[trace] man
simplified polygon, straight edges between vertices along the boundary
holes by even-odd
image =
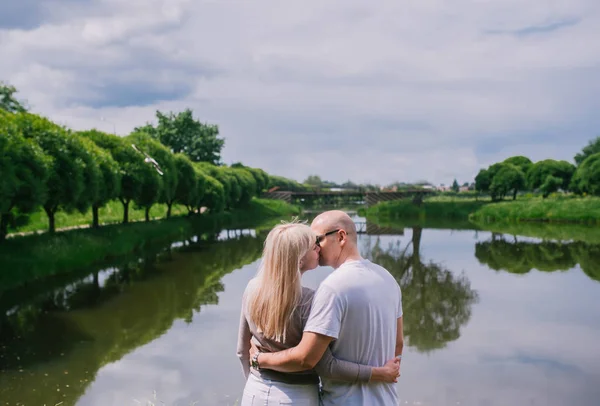
[[[357,244],[356,225],[346,213],[339,211],[328,211],[315,218],[310,227],[318,234],[317,242],[321,247],[319,265],[332,267],[336,270],[324,280],[315,294],[310,314],[299,346],[276,353],[260,353],[255,357],[258,367],[286,372],[295,372],[313,368],[321,358],[325,350],[330,344],[333,355],[337,358],[368,365],[380,366],[395,356],[401,356],[403,345],[403,332],[401,294],[399,285],[387,270],[361,257]],[[323,400],[325,405],[398,405],[399,401],[394,384],[374,382],[353,384],[323,379]]]

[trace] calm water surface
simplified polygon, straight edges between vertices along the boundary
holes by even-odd
[[[440,405],[600,405],[600,247],[581,243],[557,243],[478,231],[408,228],[385,235],[360,235],[361,254],[386,267],[402,285],[406,343],[398,389],[403,404]],[[176,405],[239,405],[244,383],[240,365],[235,353],[241,296],[247,282],[256,274],[265,233],[245,232],[222,233],[219,241],[188,241],[77,279],[41,289],[36,295],[0,296],[0,405],[119,405],[159,404]],[[304,285],[315,288],[333,270],[321,267],[304,275]]]

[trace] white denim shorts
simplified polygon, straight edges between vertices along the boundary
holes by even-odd
[[[288,405],[311,406],[319,406],[319,389],[318,384],[308,384],[300,385],[283,383],[258,377],[250,373],[244,389],[241,406],[271,406]]]

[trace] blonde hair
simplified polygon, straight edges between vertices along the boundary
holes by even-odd
[[[299,303],[302,290],[299,266],[300,261],[313,246],[316,240],[316,235],[310,227],[295,220],[293,222],[280,224],[270,231],[264,243],[263,258],[257,276],[258,287],[249,298],[248,309],[250,318],[265,337],[281,342],[285,340],[287,328],[295,308]]]

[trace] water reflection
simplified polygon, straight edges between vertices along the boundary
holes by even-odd
[[[428,352],[445,347],[447,343],[459,339],[460,330],[470,319],[472,305],[478,301],[478,295],[471,287],[468,278],[464,275],[457,275],[442,266],[431,261],[426,263],[422,260],[420,252],[422,229],[414,226],[410,243],[403,248],[400,239],[383,249],[380,238],[366,240],[367,245],[363,251],[367,253],[366,257],[388,269],[400,284],[403,293],[404,331],[407,344],[422,352]]]
[[[165,405],[234,404],[244,385],[234,352],[241,295],[249,279],[255,274],[265,233],[248,230],[228,230],[168,244],[168,249],[153,250],[81,276],[38,287],[21,295],[0,296],[0,403],[64,405],[145,404],[134,399],[151,398],[154,389]],[[365,225],[365,230],[378,231],[359,236],[363,255],[387,268],[402,286],[407,344],[402,379],[398,385],[403,403],[429,405],[449,404],[476,405],[531,404],[597,404],[599,393],[596,344],[600,338],[600,315],[596,307],[600,285],[573,268],[581,267],[589,277],[599,281],[600,246],[575,242],[560,243],[471,231],[426,230],[414,225],[403,230]],[[305,275],[315,288],[332,270],[322,267]],[[529,272],[536,269],[556,273]],[[494,273],[486,268],[508,271]]]
[[[143,257],[86,277],[63,288],[48,292],[36,302],[11,308],[0,320],[0,398],[27,404],[56,404],[62,401],[72,405],[78,399],[103,365],[118,360],[130,351],[155,339],[167,331],[177,318],[191,323],[194,316],[205,304],[218,304],[218,292],[224,291],[221,279],[224,275],[259,258],[262,248],[262,236],[235,234],[231,239],[214,244],[198,239],[187,240],[180,248],[146,253]]]
[[[579,265],[582,270],[592,279],[600,282],[600,245],[582,242],[530,241],[521,241],[515,236],[510,237],[502,235],[493,234],[490,240],[476,243],[475,248],[475,256],[481,264],[486,264],[490,269],[507,271],[512,273],[523,274],[527,273],[534,269],[547,272],[562,271],[567,271]]]

